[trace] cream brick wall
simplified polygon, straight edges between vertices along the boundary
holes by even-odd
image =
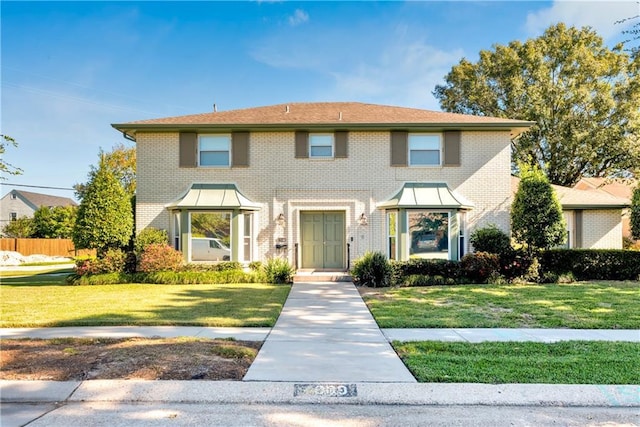
[[[583,211],[583,229],[582,247],[590,249],[622,249],[623,244],[622,235],[621,210],[587,210]]]
[[[461,140],[461,167],[390,167],[390,133],[381,131],[354,131],[349,134],[348,158],[327,160],[299,159],[294,158],[294,132],[252,132],[250,136],[250,168],[178,168],[178,133],[137,133],[137,205],[136,224],[138,231],[149,226],[169,230],[169,214],[165,206],[181,197],[193,183],[234,183],[247,198],[263,205],[258,213],[254,257],[261,259],[274,255],[276,237],[286,237],[289,245],[289,256],[292,261],[293,244],[299,241],[299,213],[303,210],[345,210],[347,239],[352,241],[352,259],[369,250],[385,250],[385,212],[376,209],[376,205],[397,193],[405,182],[445,182],[452,189],[473,203],[475,208],[467,214],[468,233],[477,227],[492,223],[509,233],[509,209],[511,202],[510,177],[510,140],[508,132],[463,132]],[[281,212],[286,216],[285,228],[276,225],[274,220]],[[357,218],[364,212],[369,219],[367,226],[358,225]]]

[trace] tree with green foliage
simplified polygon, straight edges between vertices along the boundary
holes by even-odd
[[[4,180],[7,178],[1,175],[5,174],[14,175],[18,175],[22,173],[22,169],[16,167],[7,162],[2,159],[7,147],[10,146],[17,147],[17,143],[14,138],[7,135],[0,134],[0,180]]]
[[[13,238],[30,238],[33,231],[33,222],[32,218],[24,216],[11,221],[4,226],[2,230],[2,235],[6,237]]]
[[[105,152],[101,149],[99,153],[100,161],[100,165],[108,169],[113,173],[129,196],[133,198],[136,188],[136,151],[135,147],[126,147],[123,143],[113,147],[110,152]],[[79,200],[83,199],[88,184],[83,184],[79,183],[74,185],[75,192]],[[96,174],[99,168],[93,165],[90,165],[89,180]]]
[[[77,215],[72,237],[76,248],[83,248],[96,249],[99,257],[111,248],[115,249],[123,247],[129,243],[133,232],[133,213],[131,207],[131,198],[109,166],[101,161],[99,166],[95,173],[90,173],[91,180],[88,184],[83,198],[78,208]]]
[[[476,63],[463,59],[445,76],[445,84],[435,86],[434,93],[444,111],[533,121],[535,125],[512,142],[512,159],[515,172],[519,163],[539,166],[553,184],[572,186],[583,176],[599,177],[640,176],[640,110],[638,101],[640,97],[640,58],[631,59],[620,44],[611,49],[605,46],[601,37],[589,28],[578,29],[561,23],[549,27],[542,36],[522,42],[514,41],[506,45],[495,45],[492,51],[482,50]]]
[[[29,237],[40,238],[71,238],[76,216],[77,206],[56,206],[54,207],[42,206],[34,212],[32,224],[33,224],[33,234]]]
[[[633,192],[631,205],[630,220],[631,230],[633,240],[634,239],[640,240],[640,182],[639,182]]]
[[[511,218],[512,234],[516,242],[522,244],[531,253],[541,250],[548,249],[563,244],[566,240],[566,228],[561,205],[550,183],[542,171],[536,166],[532,167],[522,164],[520,168],[520,182],[511,209]]]

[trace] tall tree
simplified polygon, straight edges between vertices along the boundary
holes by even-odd
[[[589,28],[578,29],[559,24],[548,27],[542,36],[524,42],[514,41],[505,46],[496,44],[492,51],[482,50],[476,63],[463,59],[445,76],[445,84],[436,86],[434,93],[444,111],[535,121],[531,129],[512,142],[514,171],[519,162],[539,166],[553,184],[572,186],[583,176],[605,177],[626,176],[640,176],[640,78],[638,73],[640,61],[632,61],[620,44],[611,50],[605,46],[601,37]]]
[[[127,147],[123,144],[118,144],[112,148],[111,152],[105,152],[101,149],[99,155],[101,164],[108,168],[120,182],[122,186],[130,197],[134,196],[136,188],[136,151],[135,147]],[[87,184],[80,183],[73,185],[79,200],[82,200],[86,191]],[[91,165],[89,175],[89,180],[97,173],[98,167]]]
[[[14,138],[7,135],[0,135],[0,180],[6,180],[6,176],[5,178],[2,174],[18,175],[22,173],[22,169],[18,168],[1,159],[5,152],[7,147],[10,146],[17,147],[17,143]]]
[[[56,206],[54,207],[42,206],[34,212],[32,224],[33,226],[33,234],[29,237],[42,238],[71,238],[73,230],[77,210],[77,206]]]
[[[72,237],[74,243],[77,248],[85,248],[96,249],[99,257],[111,248],[121,248],[128,244],[133,232],[133,216],[129,194],[124,189],[111,169],[101,161],[99,167],[92,176],[78,209]]]
[[[523,163],[520,167],[520,182],[511,209],[512,234],[516,242],[523,244],[530,253],[560,245],[566,241],[566,228],[561,205],[554,191],[546,177],[537,166],[531,167]]]

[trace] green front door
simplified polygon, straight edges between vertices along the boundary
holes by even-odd
[[[344,269],[345,251],[345,217],[344,212],[301,212],[302,268],[327,269]]]

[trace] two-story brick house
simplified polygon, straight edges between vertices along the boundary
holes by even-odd
[[[468,235],[474,228],[492,223],[509,233],[509,211],[512,199],[510,173],[510,141],[530,126],[531,122],[350,102],[296,103],[125,123],[112,125],[137,145],[137,189],[136,230],[152,227],[168,230],[175,248],[180,249],[188,261],[234,260],[247,262],[285,255],[297,268],[340,270],[369,250],[382,251],[394,260],[415,257],[457,259],[468,249]]]

